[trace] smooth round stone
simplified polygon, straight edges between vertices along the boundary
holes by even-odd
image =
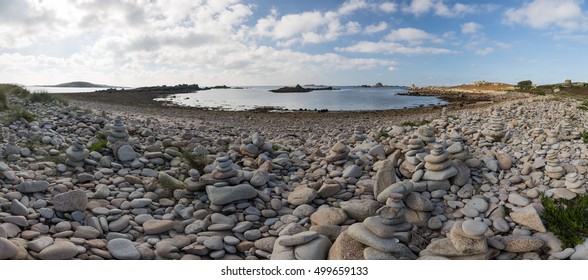
[[[244,232],[244,236],[246,240],[253,241],[258,239],[261,238],[261,231],[258,229],[251,229],[253,230],[248,230]]]
[[[101,215],[105,216],[109,214],[109,209],[108,209],[104,207],[96,207],[91,210],[93,214],[99,216]]]
[[[90,226],[78,226],[75,231],[73,236],[76,237],[86,239],[92,239],[96,238],[100,236],[100,232],[96,229]]]
[[[18,247],[7,239],[3,237],[0,237],[0,260],[6,260],[14,257],[18,255],[18,251],[19,251]]]
[[[306,232],[301,232],[294,235],[288,236],[282,236],[279,241],[279,245],[284,246],[294,246],[304,244],[309,242],[313,240],[319,236],[320,235],[316,232],[312,231],[304,231]]]
[[[223,238],[224,243],[228,245],[232,245],[233,246],[239,244],[241,241],[237,238],[233,236],[228,235]]]
[[[170,220],[148,220],[143,223],[143,229],[146,235],[147,234],[160,234],[168,231],[172,229],[174,225],[174,222]]]
[[[147,198],[136,198],[138,199],[134,199],[130,202],[130,206],[133,208],[143,208],[148,206],[151,205],[152,201],[151,199]]]
[[[202,244],[211,250],[219,250],[223,249],[224,245],[223,240],[220,236],[212,236],[208,238]]]
[[[50,237],[46,236],[44,236],[31,241],[30,240],[27,244],[28,248],[29,249],[35,252],[40,252],[47,247],[54,243],[54,239]]]
[[[58,241],[42,250],[39,254],[39,258],[43,260],[63,260],[70,259],[74,257],[78,254],[78,250],[75,244],[71,242],[67,241]]]
[[[141,258],[141,254],[140,253],[135,246],[133,242],[127,239],[121,238],[116,238],[109,241],[107,245],[108,250],[111,255],[116,259],[125,260],[137,260]]]
[[[469,235],[474,236],[480,236],[484,234],[488,229],[488,225],[482,222],[473,220],[467,220],[462,223],[462,228],[463,232]]]
[[[478,216],[479,214],[478,210],[477,210],[473,208],[464,208],[462,209],[461,210],[462,214],[466,216],[467,217],[473,218]]]

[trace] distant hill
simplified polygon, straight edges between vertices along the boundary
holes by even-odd
[[[95,84],[89,82],[79,81],[72,81],[74,82],[63,83],[55,85],[49,85],[46,87],[77,87],[82,88],[86,87],[93,88],[113,88],[114,86],[103,85]]]

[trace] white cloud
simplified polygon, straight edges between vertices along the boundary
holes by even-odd
[[[412,0],[410,5],[403,7],[403,11],[409,13],[411,13],[417,16],[427,13],[433,8],[434,4],[433,0]]]
[[[567,30],[574,30],[586,27],[587,21],[586,16],[582,13],[581,1],[573,0],[535,0],[530,2],[526,2],[521,8],[510,8],[504,14],[506,22],[512,24],[520,24],[529,26],[533,28],[541,29],[554,26]]]
[[[396,11],[397,9],[398,4],[391,2],[384,2],[380,4],[379,7],[380,10],[386,13],[392,13]]]
[[[292,14],[283,16],[276,24],[273,29],[272,36],[277,39],[281,39],[290,38],[300,34],[300,33],[312,31],[321,26],[326,22],[324,18],[320,12],[315,11],[313,12],[306,12],[299,14]]]
[[[493,51],[494,53],[494,48],[490,47],[484,47],[486,48],[479,49],[475,51],[475,54],[481,56],[485,56],[491,54]]]
[[[420,29],[414,28],[408,28],[401,28],[393,30],[385,37],[387,40],[394,41],[403,41],[407,42],[412,45],[420,44],[425,41],[437,39],[434,35],[428,33]]]
[[[471,34],[476,33],[483,28],[480,24],[473,22],[467,22],[461,26],[461,32],[465,34]]]
[[[351,46],[342,48],[336,48],[337,51],[344,52],[367,53],[374,53],[397,54],[413,55],[420,54],[432,54],[434,55],[455,53],[454,51],[447,49],[443,48],[439,48],[418,46],[406,46],[396,42],[389,42],[383,41],[375,42],[365,41],[361,41]]]
[[[364,0],[348,0],[345,2],[339,7],[338,12],[341,15],[347,15],[352,13],[356,11],[357,10],[363,9],[368,7],[368,3]]]
[[[374,24],[366,26],[364,30],[364,33],[367,34],[372,34],[380,32],[385,30],[388,28],[388,24],[386,22],[382,21],[377,24],[374,25]]]
[[[412,0],[410,4],[406,5],[402,8],[403,12],[412,14],[416,16],[419,16],[427,13],[432,12],[436,15],[450,18],[464,16],[464,15],[474,13],[480,10],[488,10],[496,5],[487,5],[469,4],[457,3],[453,4],[453,6],[445,4],[444,0]]]

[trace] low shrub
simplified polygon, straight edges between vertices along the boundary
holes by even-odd
[[[557,200],[548,197],[543,193],[540,194],[540,199],[544,209],[541,215],[545,223],[547,229],[555,234],[562,242],[565,248],[570,248],[582,243],[588,235],[588,195],[579,195],[570,200],[561,199]]]

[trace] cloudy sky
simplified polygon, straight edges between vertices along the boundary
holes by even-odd
[[[580,0],[511,0],[507,1],[397,0],[393,1],[355,0],[340,1],[318,0],[0,0],[0,81],[30,85],[58,83],[79,80],[111,85],[137,86],[161,84],[194,83],[207,86],[220,85],[283,85],[308,83],[338,85],[372,84],[377,83],[407,85],[451,85],[481,80],[515,83],[528,78],[537,83],[555,83],[565,80],[588,81],[588,4]]]

